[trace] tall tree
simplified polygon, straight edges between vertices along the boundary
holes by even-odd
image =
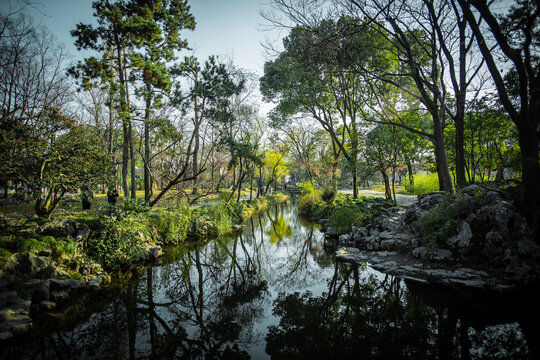
[[[540,222],[540,191],[538,187],[540,180],[539,146],[540,142],[540,61],[538,55],[538,48],[540,44],[540,2],[531,0],[519,0],[511,6],[506,16],[498,16],[491,2],[475,0],[457,0],[473,33],[496,87],[502,104],[518,130],[522,165],[522,208],[528,219],[537,229]],[[502,68],[509,68],[506,80]]]

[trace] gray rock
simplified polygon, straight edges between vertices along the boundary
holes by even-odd
[[[381,240],[385,240],[394,238],[395,236],[395,234],[394,233],[387,230],[388,231],[384,231],[379,234]]]
[[[41,256],[36,256],[30,253],[28,253],[26,257],[26,271],[30,273],[31,274],[33,274],[42,270],[52,265],[53,260],[49,257]]]
[[[412,253],[413,257],[419,258],[423,260],[436,260],[440,261],[449,259],[452,257],[452,253],[450,250],[437,248],[417,247],[419,248],[414,249]]]
[[[475,184],[471,184],[473,185],[470,185],[461,190],[461,194],[464,195],[466,195],[472,197],[479,196],[485,193],[486,191],[485,189]]]
[[[52,310],[56,307],[56,303],[51,301],[43,301],[39,303],[39,307],[41,311],[48,311]]]
[[[69,293],[68,291],[64,291],[58,290],[56,291],[51,291],[50,294],[50,299],[55,302],[61,301],[66,299],[69,297]]]
[[[386,240],[382,240],[380,244],[380,249],[385,250],[390,250],[394,249],[396,241],[393,239],[384,239]]]
[[[469,223],[466,221],[462,221],[459,226],[458,231],[459,237],[459,241],[457,242],[457,246],[461,248],[465,248],[469,246],[472,238],[472,232]]]
[[[435,193],[431,194],[427,194],[418,196],[418,203],[421,209],[426,210],[430,209],[439,203],[441,202],[444,197],[444,195],[440,193]]]
[[[72,219],[61,219],[59,220],[54,220],[46,223],[41,226],[40,232],[45,235],[51,235],[57,237],[69,237],[74,238],[80,241],[87,239],[90,233],[90,229],[86,224],[82,224]]]

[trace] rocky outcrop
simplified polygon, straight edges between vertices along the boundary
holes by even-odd
[[[435,243],[425,243],[422,224],[422,218],[444,199],[445,195],[436,193],[419,196],[417,202],[406,209],[392,208],[385,214],[378,217],[365,227],[354,227],[350,233],[339,237],[339,245],[353,247],[369,251],[398,251],[409,254],[415,259],[448,263],[475,263],[495,270],[499,278],[510,281],[522,283],[531,283],[540,281],[540,246],[534,240],[534,235],[526,221],[512,204],[504,199],[499,192],[486,189],[477,185],[471,185],[461,191],[460,195],[454,199],[463,207],[457,218],[452,219],[457,225],[449,233],[445,240]]]
[[[450,268],[438,267],[434,267],[430,264],[424,262],[420,262],[414,258],[401,255],[394,252],[384,251],[364,251],[354,248],[340,248],[336,253],[336,258],[341,261],[356,263],[368,263],[375,270],[390,274],[411,281],[421,283],[434,283],[457,288],[488,289],[502,291],[513,289],[511,283],[490,275],[486,271],[472,269],[467,267]]]
[[[72,219],[60,219],[48,222],[44,224],[39,228],[39,232],[44,235],[50,235],[55,237],[64,238],[73,238],[79,241],[84,241],[89,237],[90,233],[90,228],[85,224],[80,223]]]

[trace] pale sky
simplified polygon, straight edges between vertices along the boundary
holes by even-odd
[[[264,21],[259,14],[259,9],[265,7],[266,0],[190,0],[191,12],[195,18],[197,25],[195,31],[186,31],[182,34],[188,41],[196,56],[203,62],[210,55],[219,55],[231,58],[238,67],[256,72],[261,77],[265,58],[263,48],[260,44],[267,38],[277,39],[278,35],[259,30]],[[76,56],[80,56],[75,48],[70,32],[78,22],[93,23],[93,10],[91,6],[92,0],[32,0],[32,6],[27,11],[33,17],[35,22],[47,27],[59,40],[65,44],[70,53]],[[0,0],[0,5],[4,11],[10,3],[14,4],[18,0]],[[185,52],[180,55],[190,55],[190,52]]]

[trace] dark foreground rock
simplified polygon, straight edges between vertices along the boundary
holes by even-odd
[[[94,277],[84,281],[80,281],[65,279],[50,279],[44,280],[34,279],[22,281],[22,280],[4,278],[0,284],[0,340],[6,340],[18,335],[28,332],[32,327],[32,323],[31,312],[34,310],[38,312],[45,312],[53,310],[59,304],[65,303],[69,299],[83,292],[91,292],[99,290],[103,280],[98,277]]]

